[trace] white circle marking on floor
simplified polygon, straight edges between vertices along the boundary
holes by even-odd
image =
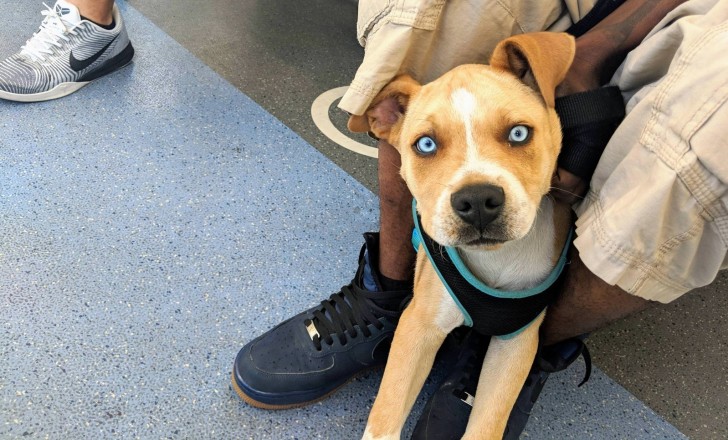
[[[314,101],[311,108],[311,115],[315,124],[322,133],[337,144],[349,150],[359,154],[374,158],[378,158],[378,149],[374,147],[363,144],[350,138],[336,128],[329,118],[329,107],[338,99],[343,97],[348,87],[344,86],[327,91],[318,96]]]

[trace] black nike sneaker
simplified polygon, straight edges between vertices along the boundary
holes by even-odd
[[[461,351],[448,375],[430,398],[413,431],[411,440],[451,440],[460,439],[465,432],[470,415],[479,377],[489,340],[472,331],[462,341]],[[589,378],[591,370],[591,359],[582,338],[573,338],[550,346],[541,348],[510,414],[503,437],[504,440],[518,440],[524,430],[533,408],[550,374],[567,369],[580,355],[584,357],[587,368],[585,378],[579,385],[583,385]]]
[[[268,409],[282,409],[306,405],[321,400],[361,373],[385,365],[396,325],[403,309],[412,294],[411,289],[406,291],[382,291],[375,270],[372,274],[380,291],[372,292],[363,288],[364,271],[369,267],[365,262],[365,252],[369,255],[372,269],[377,267],[374,257],[378,255],[378,234],[367,233],[359,258],[359,266],[353,281],[318,306],[292,317],[244,346],[235,359],[232,375],[233,388],[242,399],[256,407]]]
[[[39,29],[26,43],[19,52],[0,62],[0,98],[13,101],[30,102],[49,100],[65,96],[76,91],[91,81],[116,70],[129,63],[133,57],[134,50],[129,40],[124,23],[117,7],[113,5],[113,28],[107,29],[82,18],[76,6],[63,0],[58,0],[55,5],[42,12],[45,17]]]
[[[452,346],[447,356],[443,356],[442,368],[449,372],[434,394],[429,399],[412,434],[412,439],[443,440],[457,440],[461,438],[465,431],[470,414],[483,360],[489,344],[490,338],[479,334],[466,327],[460,327],[451,332],[447,340],[451,342]]]

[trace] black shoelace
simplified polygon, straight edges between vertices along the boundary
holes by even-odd
[[[321,301],[321,307],[313,312],[313,320],[306,320],[305,325],[314,324],[318,333],[311,338],[317,350],[322,350],[322,342],[330,346],[334,343],[334,336],[338,337],[340,343],[345,346],[349,338],[356,338],[360,330],[366,338],[372,335],[368,325],[371,324],[380,331],[384,326],[374,310],[376,308],[363,290],[351,284],[343,287],[340,292],[333,295],[327,300]]]
[[[585,374],[582,380],[577,386],[581,387],[590,379],[592,368],[591,356],[587,347],[582,340],[574,338],[566,342],[576,344],[576,348],[570,357],[565,358],[556,353],[542,353],[536,358],[532,373],[542,371],[550,373],[562,371],[569,367],[579,356],[583,357],[585,365]],[[459,387],[453,390],[453,394],[467,404],[470,398],[474,397],[487,346],[482,348],[475,344],[469,343],[471,346],[468,358],[462,370],[462,375],[459,381]],[[539,379],[538,389],[532,398],[532,403],[534,403],[546,379],[537,374],[528,374],[525,384],[525,388],[532,387],[534,378]],[[480,342],[476,339],[476,343]]]
[[[582,380],[578,385],[579,388],[586,383],[590,378],[592,369],[592,365],[590,353],[584,341],[579,338],[571,338],[558,344],[565,344],[567,343],[574,344],[573,352],[569,356],[565,357],[557,351],[553,351],[553,347],[548,347],[542,348],[536,359],[537,366],[540,370],[550,373],[562,371],[566,369],[581,356],[584,360],[585,366],[585,374]]]
[[[466,371],[461,378],[459,382],[459,386],[453,390],[453,395],[468,405],[472,407],[472,399],[474,398],[478,382],[479,374],[478,376],[479,371],[477,369],[479,365],[474,356],[468,362],[465,367]]]
[[[470,346],[468,349],[467,359],[462,369],[462,375],[458,382],[458,387],[453,390],[454,395],[468,405],[472,406],[472,398],[474,397],[477,387],[481,368],[488,346],[488,338],[482,337],[474,332],[472,334],[465,336],[469,339],[466,343]]]

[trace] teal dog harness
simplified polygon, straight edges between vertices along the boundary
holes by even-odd
[[[455,248],[442,246],[436,242],[421,229],[419,216],[416,210],[416,201],[413,201],[413,215],[415,225],[412,236],[412,241],[416,251],[422,245],[433,267],[449,293],[465,317],[465,325],[472,327],[481,334],[492,336],[513,336],[523,330],[540,315],[555,298],[560,289],[563,269],[566,263],[568,250],[573,234],[572,228],[562,251],[558,262],[548,277],[540,284],[530,289],[519,291],[503,291],[491,288],[475,277],[462,260]]]

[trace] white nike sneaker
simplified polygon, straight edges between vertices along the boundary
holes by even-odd
[[[46,5],[47,10],[41,12],[45,17],[39,29],[26,43],[19,52],[0,62],[0,98],[14,101],[29,102],[43,101],[62,97],[74,92],[95,79],[112,72],[128,64],[133,57],[134,51],[117,6],[113,6],[114,29],[107,30],[87,20],[82,19],[78,10],[75,6],[63,0],[58,0],[53,8]]]

